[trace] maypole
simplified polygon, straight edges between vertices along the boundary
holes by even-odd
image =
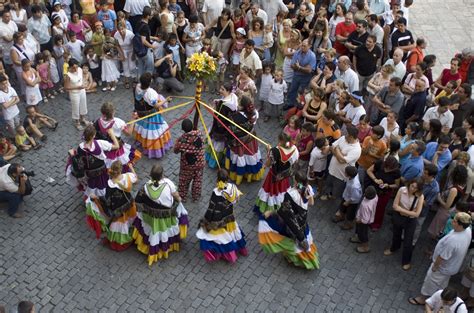
[[[206,52],[199,53],[194,53],[187,59],[186,64],[187,69],[190,75],[196,79],[195,96],[195,106],[196,108],[200,107],[201,97],[204,85],[204,80],[214,80],[216,76],[217,69],[217,65],[216,60],[212,57]],[[199,118],[199,114],[197,110],[196,111],[194,117],[194,129],[198,129]]]

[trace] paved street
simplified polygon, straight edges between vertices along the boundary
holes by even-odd
[[[188,238],[179,253],[172,253],[169,259],[147,266],[146,258],[133,247],[122,253],[117,253],[102,246],[85,222],[85,211],[81,195],[65,182],[64,173],[67,150],[80,143],[80,135],[72,126],[70,119],[70,102],[61,96],[41,107],[44,111],[62,122],[55,133],[48,132],[49,141],[43,149],[26,153],[19,160],[29,170],[34,170],[37,174],[32,180],[36,192],[25,201],[26,218],[17,220],[9,218],[5,211],[0,211],[0,303],[10,307],[24,299],[33,300],[40,312],[105,312],[212,311],[343,312],[416,312],[416,308],[407,303],[407,297],[418,293],[429,262],[421,247],[428,242],[424,236],[414,252],[412,271],[406,272],[401,269],[401,254],[384,258],[383,249],[390,243],[389,216],[382,231],[370,234],[371,254],[358,255],[348,240],[352,233],[342,231],[329,220],[337,209],[329,203],[318,202],[310,208],[309,221],[320,255],[320,270],[310,272],[289,266],[281,255],[266,255],[257,244],[257,218],[251,210],[261,183],[245,184],[240,187],[245,195],[236,207],[236,216],[247,237],[249,256],[240,258],[234,266],[221,262],[207,265],[199,250],[199,244],[195,236],[199,219],[203,216],[215,181],[215,172],[205,168],[203,196],[199,204],[187,203],[190,219]],[[418,0],[410,12],[410,28],[415,34],[427,37],[429,42],[428,52],[439,56],[440,62],[435,75],[454,53],[473,43],[474,8],[472,0]],[[98,118],[100,105],[107,100],[115,102],[118,117],[129,121],[132,109],[132,92],[121,87],[114,93],[100,93],[88,96],[90,118]],[[258,122],[257,134],[268,142],[274,143],[279,129],[276,122]],[[179,160],[177,155],[169,153],[161,160],[167,176],[177,183]],[[143,158],[137,166],[141,187],[154,161]],[[187,110],[183,108],[164,115],[168,124]],[[174,139],[181,133],[179,125],[171,130]],[[189,85],[186,94],[191,96],[194,87]],[[173,104],[179,104],[185,100],[174,99]],[[46,181],[50,177],[54,179],[53,184]]]

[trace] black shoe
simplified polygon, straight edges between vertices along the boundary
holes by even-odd
[[[47,141],[47,137],[48,136],[44,135],[40,138],[41,141],[46,142]]]
[[[57,128],[59,124],[60,123],[56,122],[55,123],[52,129],[54,131],[56,131]]]

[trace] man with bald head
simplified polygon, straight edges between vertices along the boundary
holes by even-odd
[[[404,136],[405,126],[412,122],[421,123],[426,103],[426,96],[427,98],[426,89],[426,85],[425,81],[421,79],[417,79],[415,85],[415,90],[411,97],[409,98],[404,106],[400,112],[399,121],[400,131]]]
[[[287,110],[295,106],[296,102],[297,93],[300,88],[306,88],[309,84],[316,66],[316,56],[314,52],[310,48],[310,44],[307,39],[302,42],[301,46],[294,54],[292,58],[291,65],[292,70],[293,69],[294,73],[290,89],[288,93],[288,102],[283,109]]]
[[[402,61],[404,52],[400,48],[396,48],[393,54],[393,58],[386,61],[385,65],[390,64],[388,65],[392,65],[395,69],[395,71],[392,75],[392,77],[399,77],[402,81],[404,77],[406,72],[406,68],[403,62]]]
[[[359,78],[357,73],[351,68],[351,64],[350,60],[348,56],[340,56],[338,60],[338,64],[335,73],[336,78],[343,80],[346,85],[351,93],[359,90]]]

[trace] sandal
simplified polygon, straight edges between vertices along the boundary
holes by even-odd
[[[419,302],[417,298],[416,297],[412,297],[408,299],[408,302],[413,305],[425,305],[425,303],[423,303]]]
[[[84,129],[84,127],[79,123],[75,123],[75,128],[80,131],[83,131]]]

